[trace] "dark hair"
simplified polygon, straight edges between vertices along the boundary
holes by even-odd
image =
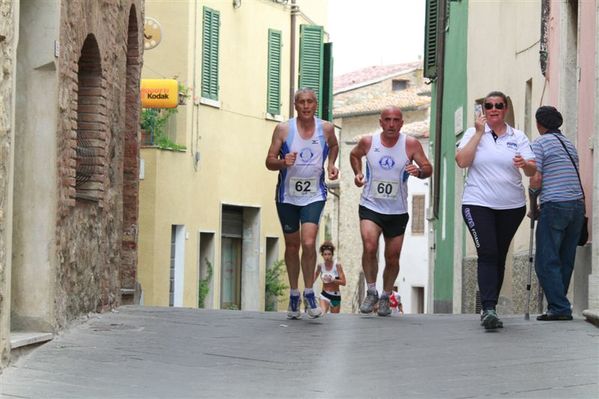
[[[551,106],[540,106],[537,111],[535,115],[536,119],[539,124],[547,129],[552,130],[558,130],[563,123],[563,118],[561,114],[555,107]]]
[[[330,241],[326,241],[320,246],[319,250],[322,255],[326,249],[330,251],[334,254],[335,250],[335,248],[334,244]]]
[[[507,96],[502,92],[498,91],[490,91],[492,92],[488,93],[484,100],[486,101],[489,97],[500,97],[502,98],[505,105],[507,106],[508,104]]]

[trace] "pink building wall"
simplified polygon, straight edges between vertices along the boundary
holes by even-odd
[[[592,221],[593,185],[593,154],[591,146],[595,130],[596,117],[595,112],[595,104],[598,93],[596,91],[597,67],[596,55],[597,47],[597,0],[586,0],[578,2],[578,16],[577,65],[579,69],[579,78],[577,89],[572,92],[577,96],[572,98],[570,94],[561,92],[564,88],[562,80],[566,79],[564,71],[565,56],[566,49],[561,47],[565,43],[563,30],[567,23],[563,19],[567,17],[564,12],[565,2],[553,0],[551,4],[548,44],[549,61],[546,75],[548,79],[544,104],[562,108],[566,101],[577,105],[576,120],[573,126],[577,126],[576,136],[576,144],[580,159],[580,173],[586,197],[586,205],[587,215]]]

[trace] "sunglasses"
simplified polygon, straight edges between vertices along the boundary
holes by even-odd
[[[505,105],[504,103],[490,103],[486,102],[488,103],[484,103],[484,108],[487,110],[493,109],[494,106],[495,108],[496,109],[500,110],[504,109]]]

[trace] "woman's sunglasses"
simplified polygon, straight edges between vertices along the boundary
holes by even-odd
[[[488,103],[484,103],[484,108],[487,110],[489,110],[493,108],[494,107],[499,110],[502,110],[505,106],[505,104],[503,103],[490,103],[486,102]]]

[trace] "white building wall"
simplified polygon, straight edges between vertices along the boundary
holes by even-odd
[[[428,267],[428,220],[424,219],[424,234],[412,234],[412,224],[413,220],[412,199],[414,195],[424,195],[425,199],[424,210],[428,209],[430,197],[429,192],[430,179],[423,180],[418,178],[410,177],[408,181],[408,210],[410,217],[406,230],[402,249],[400,257],[400,271],[395,283],[399,290],[402,300],[403,308],[405,313],[417,313],[417,304],[413,297],[413,290],[417,287],[424,287],[424,312],[427,313],[428,278],[429,274]],[[384,240],[381,236],[379,248],[379,271],[377,279],[377,291],[382,292],[384,264]],[[426,154],[428,149],[428,140],[420,140]]]

